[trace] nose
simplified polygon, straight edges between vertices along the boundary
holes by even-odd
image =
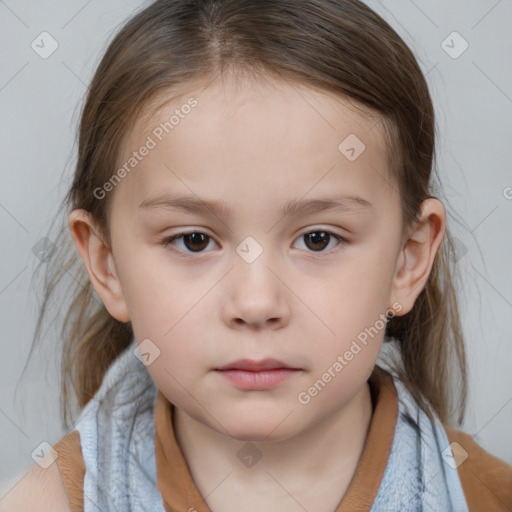
[[[289,323],[291,312],[288,300],[289,292],[282,277],[267,258],[262,255],[257,260],[249,263],[240,258],[235,264],[235,268],[229,274],[222,314],[224,322],[231,328],[259,330],[269,328],[274,330],[282,328]]]

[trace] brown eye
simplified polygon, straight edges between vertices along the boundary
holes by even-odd
[[[302,235],[298,240],[304,240],[307,249],[313,252],[330,252],[327,250],[325,250],[329,245],[333,239],[337,242],[336,246],[347,242],[340,236],[335,234],[328,231],[320,230],[316,230]]]
[[[313,250],[323,250],[328,244],[330,240],[330,234],[326,232],[322,231],[316,231],[318,232],[313,232],[305,235],[306,245]]]
[[[198,252],[204,249],[208,244],[209,237],[203,233],[196,232],[184,235],[183,236],[184,245],[189,249],[194,252]]]
[[[180,233],[167,238],[162,241],[163,247],[171,246],[171,248],[177,252],[185,255],[189,252],[194,252],[196,253],[203,252],[208,245],[212,237],[200,232],[191,232],[187,233]],[[173,247],[175,241],[182,241],[184,248],[177,248]]]

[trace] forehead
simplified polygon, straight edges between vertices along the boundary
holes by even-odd
[[[193,125],[199,116],[201,125],[207,128],[240,122],[247,124],[249,114],[254,124],[262,122],[266,124],[266,132],[276,132],[279,128],[288,130],[303,127],[301,131],[313,139],[312,130],[320,124],[341,136],[344,130],[353,129],[370,144],[383,145],[382,134],[382,118],[377,112],[351,98],[309,87],[300,83],[268,78],[263,76],[254,79],[246,78],[222,78],[206,85],[189,88],[187,92],[174,93],[164,91],[153,97],[145,107],[127,137],[128,146],[136,146],[145,135],[152,132],[162,123],[166,123],[175,115],[175,124],[177,114],[182,120],[184,116],[193,119],[186,124]],[[287,122],[294,119],[308,121],[311,128],[308,133],[308,125],[292,126]],[[191,110],[186,107],[193,97],[199,104]],[[172,135],[180,134],[177,129]]]
[[[124,181],[117,192],[139,202],[154,194],[179,188],[179,191],[243,202],[244,197],[254,197],[255,191],[278,200],[284,196],[301,197],[316,187],[338,187],[344,184],[349,188],[367,188],[369,194],[375,196],[390,185],[387,148],[380,116],[354,101],[295,83],[264,79],[255,81],[218,80],[205,87],[192,88],[178,96],[163,92],[155,97],[143,112],[126,139],[121,155],[121,165],[144,146],[151,147]]]

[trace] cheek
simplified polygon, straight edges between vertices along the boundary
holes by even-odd
[[[165,258],[165,250],[157,247],[148,248],[143,250],[133,247],[131,251],[127,251],[128,256],[123,258],[120,265],[120,271],[123,293],[129,310],[133,328],[142,338],[154,336],[160,337],[167,333],[190,311],[194,308],[208,289],[208,280],[192,279],[183,274],[181,267],[172,264],[172,260]]]
[[[339,272],[335,279],[331,279],[314,289],[310,287],[306,296],[308,311],[305,311],[309,336],[318,350],[315,355],[318,364],[327,368],[336,360],[337,356],[347,352],[347,358],[359,362],[350,366],[366,366],[366,361],[371,361],[376,358],[380,350],[380,345],[384,335],[390,290],[389,285],[389,278],[377,269],[358,265],[348,266]]]
[[[328,326],[337,334],[346,334],[355,335],[350,330],[358,327],[362,329],[369,323],[375,322],[381,313],[386,313],[391,289],[391,272],[387,269],[388,265],[379,263],[370,259],[367,265],[362,256],[351,261],[345,261],[343,265],[332,271],[326,278],[316,282],[310,282],[308,287],[300,291],[301,296],[308,298],[304,301],[325,323],[326,332],[329,332]]]
[[[200,383],[214,362],[206,350],[210,341],[204,329],[198,328],[198,319],[193,310],[187,315],[178,314],[175,321],[172,314],[148,312],[141,325],[134,326],[134,331],[137,336],[138,330],[142,333],[137,337],[137,341],[149,338],[158,355],[147,369],[158,388],[177,405],[193,407],[193,403],[189,403],[191,395],[200,399],[202,393]],[[152,326],[150,315],[155,319]]]

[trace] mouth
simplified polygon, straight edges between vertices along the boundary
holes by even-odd
[[[267,359],[260,361],[256,361],[247,359],[243,359],[231,363],[220,368],[215,368],[215,371],[232,384],[242,390],[266,390],[277,386],[287,380],[295,374],[299,373],[302,369],[291,367],[281,361],[273,359]]]
[[[254,372],[269,370],[286,369],[300,369],[298,368],[294,368],[281,361],[274,359],[266,359],[258,361],[253,360],[249,359],[241,359],[215,369],[220,371],[233,370],[253,371]]]

